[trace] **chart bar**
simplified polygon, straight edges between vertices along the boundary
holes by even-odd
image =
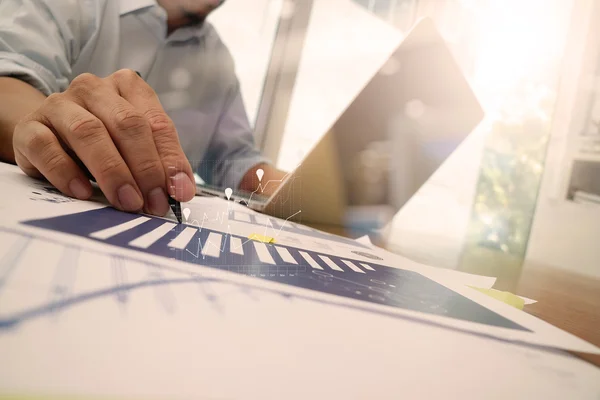
[[[246,222],[250,223],[251,222],[250,215],[247,213],[240,212],[234,211],[234,219],[238,221]]]
[[[357,266],[351,261],[342,259],[342,262],[355,272],[362,273],[364,274],[365,272]]]
[[[230,252],[236,254],[240,255],[244,255],[243,247],[243,243],[241,239],[237,237],[230,237]]]
[[[118,234],[134,228],[151,219],[149,217],[142,216],[135,219],[115,226],[98,231],[91,233],[90,236],[97,239],[105,240],[114,236]]]
[[[317,269],[323,270],[323,268],[307,253],[303,251],[299,251],[299,253],[309,264],[312,268]]]
[[[270,222],[271,226],[275,229],[280,230],[282,227],[278,221],[272,218],[271,217]]]
[[[277,246],[275,246],[276,249],[279,255],[280,255],[284,262],[292,264],[298,264],[297,262],[286,248]]]
[[[372,271],[376,271],[369,265],[364,263],[360,263],[362,267],[363,266],[366,269]]]
[[[269,220],[270,219],[266,217],[261,215],[254,215],[255,220],[257,224],[265,226],[270,226]]]
[[[269,264],[275,265],[276,264],[267,247],[265,243],[254,241],[254,246],[258,256],[259,260],[264,263]]]
[[[222,235],[217,233],[211,232],[205,242],[201,252],[203,256],[208,256],[216,258],[219,258],[221,251]]]
[[[319,255],[320,258],[332,269],[337,271],[344,272],[344,270],[340,267],[333,261],[328,257],[327,256]]]
[[[131,246],[141,248],[147,248],[157,241],[165,235],[174,228],[176,224],[169,222],[167,222],[149,232],[135,239],[128,244]]]
[[[197,228],[190,227],[186,227],[177,237],[170,242],[168,246],[177,249],[184,250],[187,246],[197,231]]]

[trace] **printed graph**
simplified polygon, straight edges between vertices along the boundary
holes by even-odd
[[[244,275],[305,289],[366,302],[490,325],[521,330],[526,329],[453,291],[415,272],[395,269],[372,262],[367,262],[288,246],[251,241],[245,238],[209,229],[177,224],[158,218],[123,213],[110,208],[89,211],[52,218],[28,221],[24,224],[83,237],[115,246],[168,258],[175,258],[190,264],[235,272]],[[95,292],[94,296],[112,296],[125,301],[128,292],[142,285],[158,286],[199,279],[198,277],[185,277],[162,279],[156,274],[135,284],[127,284],[127,275],[117,259],[113,263],[114,285],[99,292]],[[3,285],[10,281],[11,271],[18,269],[19,257],[10,251],[3,256],[0,268],[0,297]],[[76,300],[69,296],[68,285],[57,284],[53,301],[48,302],[47,308],[58,302],[64,306]],[[20,321],[23,317],[2,316],[3,326]],[[61,268],[67,270],[59,276],[69,276],[68,271],[73,270],[61,261]],[[40,311],[25,313],[20,316],[36,316]],[[72,253],[67,257],[72,260],[76,257]],[[25,240],[20,246],[28,246]]]
[[[286,232],[298,234],[316,239],[317,240],[322,239],[356,247],[360,247],[368,249],[368,247],[351,239],[334,235],[311,228],[307,226],[289,221],[284,221],[270,217],[265,215],[237,210],[229,210],[229,219],[238,222],[245,223],[265,228],[270,228],[279,233]]]
[[[178,289],[185,285],[197,286],[197,297],[219,312],[223,311],[214,289],[215,285],[226,286],[242,295],[248,292],[251,288],[218,279],[166,268],[158,264],[140,262],[134,259],[115,254],[105,254],[69,245],[53,245],[53,251],[60,247],[57,258],[35,263],[27,262],[23,259],[27,254],[16,250],[31,246],[34,251],[42,250],[47,243],[31,235],[10,233],[8,237],[17,237],[13,245],[0,259],[0,333],[18,328],[20,324],[29,320],[45,316],[53,319],[58,322],[66,310],[100,300],[113,305],[113,310],[126,318],[131,309],[132,300],[143,291],[150,291],[152,301],[143,304],[148,307],[154,307],[167,314],[177,313],[178,303]],[[39,260],[44,259],[43,254],[38,254]]]

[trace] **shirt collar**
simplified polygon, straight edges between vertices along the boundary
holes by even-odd
[[[209,23],[205,21],[202,25],[198,26],[183,27],[176,30],[166,39],[170,42],[181,42],[179,43],[187,42],[194,39],[198,40],[204,38],[208,31],[209,27]]]
[[[201,26],[185,27],[180,28],[171,34],[168,40],[172,42],[185,42],[191,39],[199,39],[205,36],[208,29],[209,23],[205,21]],[[120,16],[151,7],[156,7],[164,12],[164,11],[158,4],[156,0],[120,0]],[[166,18],[166,13],[164,17]]]
[[[120,15],[122,16],[128,13],[136,11],[145,8],[158,5],[157,4],[156,0],[120,0]]]

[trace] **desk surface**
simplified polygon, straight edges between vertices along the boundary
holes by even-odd
[[[526,262],[516,286],[516,293],[528,297],[538,300],[538,303],[526,306],[525,311],[542,319],[595,345],[600,347],[600,280],[545,266]],[[596,365],[600,367],[600,355],[577,354]]]

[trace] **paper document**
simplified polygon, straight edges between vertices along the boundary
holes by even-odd
[[[599,370],[564,353],[524,347],[510,341],[593,352],[599,349],[540,320],[468,288],[428,277],[418,271],[419,265],[378,253],[366,245],[270,217],[258,224],[255,213],[225,200],[199,198],[182,206],[191,209],[187,223],[179,225],[168,219],[119,212],[102,204],[76,201],[62,196],[46,184],[28,179],[16,167],[0,165],[0,186],[12,195],[0,198],[0,356],[0,397],[4,394],[30,395],[37,394],[130,398],[218,398],[397,397],[398,374],[389,371],[408,371],[402,389],[407,397],[452,395],[473,398],[469,393],[502,388],[497,370],[523,377],[505,393],[515,395],[521,391],[540,397],[569,393],[591,398],[600,388]],[[470,385],[448,376],[433,385],[421,385],[436,368],[449,372],[459,359]],[[275,244],[247,239],[253,232],[274,238]],[[297,385],[297,378],[310,371],[310,384]],[[480,366],[483,358],[491,367]]]
[[[439,281],[444,281],[456,284],[462,284],[466,286],[473,286],[483,288],[492,288],[497,278],[472,274],[464,272],[442,268],[434,267],[422,264],[400,255],[386,250],[373,245],[368,236],[363,236],[354,240],[359,243],[368,246],[382,255],[385,254],[394,259],[397,265],[402,265],[404,269],[409,265],[414,269],[418,270],[422,274]]]
[[[439,281],[452,282],[456,284],[462,284],[466,286],[484,289],[492,289],[493,285],[495,284],[496,278],[473,274],[449,269],[433,267],[418,263],[419,265],[414,267],[421,273]],[[354,240],[360,243],[366,245],[383,253],[389,253],[387,250],[379,248],[372,244],[369,237],[365,235]],[[524,305],[535,304],[537,301],[523,296],[519,296],[523,301]],[[396,260],[398,261],[401,256],[391,252],[392,257],[397,256]],[[417,263],[405,258],[404,264],[409,263]]]

